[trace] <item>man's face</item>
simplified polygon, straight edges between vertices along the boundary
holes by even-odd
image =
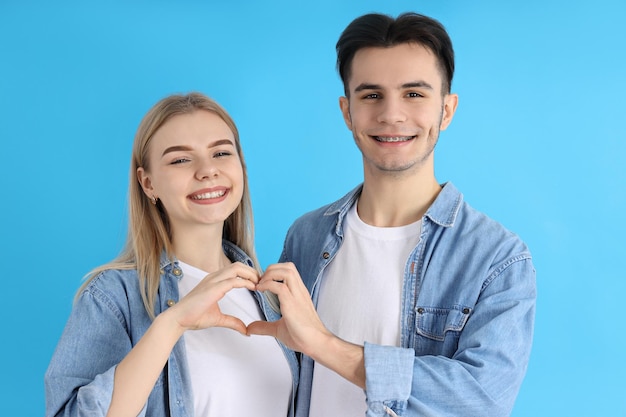
[[[451,94],[442,95],[442,78],[434,53],[420,45],[406,43],[388,48],[365,48],[357,51],[351,65],[351,74],[348,81],[349,98],[341,96],[340,105],[344,119],[362,153],[366,176],[397,175],[409,174],[429,169],[433,171],[433,153],[440,131],[446,129],[454,114],[458,96]]]

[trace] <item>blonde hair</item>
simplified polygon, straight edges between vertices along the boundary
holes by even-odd
[[[242,165],[244,186],[242,200],[234,212],[224,221],[223,238],[235,244],[249,255],[258,271],[261,272],[254,248],[254,227],[247,175],[247,171],[240,143],[238,130],[232,118],[217,102],[198,92],[193,92],[185,95],[172,95],[162,99],[153,106],[143,118],[135,135],[131,159],[129,185],[129,212],[128,235],[124,248],[117,258],[106,264],[96,268],[87,275],[87,279],[78,292],[77,297],[93,278],[103,271],[111,269],[137,270],[142,300],[149,315],[155,318],[155,307],[160,278],[160,263],[161,253],[165,250],[168,258],[172,260],[172,237],[168,218],[160,203],[152,204],[143,191],[137,178],[137,170],[140,166],[149,171],[148,156],[152,137],[167,121],[178,115],[188,114],[198,111],[208,111],[218,116],[227,124],[234,136],[236,148]]]

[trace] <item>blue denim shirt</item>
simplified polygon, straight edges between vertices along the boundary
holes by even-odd
[[[461,193],[448,182],[423,217],[420,241],[411,253],[405,268],[401,306],[401,347],[383,346],[364,342],[366,385],[367,416],[397,415],[402,416],[509,416],[526,371],[532,342],[536,295],[535,272],[528,249],[518,237],[465,203]],[[337,202],[306,214],[295,221],[287,234],[281,260],[294,262],[312,296],[313,302],[317,305],[322,271],[331,262],[342,242],[344,216],[357,200],[362,188],[358,187]],[[308,417],[314,361],[305,355],[302,359],[296,417]]]
[[[88,285],[77,299],[45,375],[46,405],[46,416],[105,416],[109,406],[112,394],[115,368],[144,334],[152,322],[144,307],[139,291],[139,282],[136,270],[107,270],[97,275]],[[188,366],[183,337],[174,346],[166,366],[157,381],[140,416],[157,417],[192,417],[194,413]],[[168,308],[168,304],[179,300],[178,281],[183,275],[177,261],[171,262],[162,255],[161,266],[162,273],[159,286],[156,310],[157,315]],[[290,415],[294,413],[294,401],[298,378],[298,364],[295,354],[281,345],[292,371],[293,385]],[[228,241],[223,241],[223,248],[230,259],[252,266],[252,261],[243,251]],[[261,294],[255,293],[257,300],[268,321],[280,318]],[[241,393],[244,400],[246,393]]]

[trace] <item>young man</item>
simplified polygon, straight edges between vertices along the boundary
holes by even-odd
[[[300,217],[288,232],[281,261],[292,262],[269,266],[258,287],[278,294],[283,318],[275,323],[252,323],[248,333],[271,334],[303,354],[297,413],[300,417],[401,415],[406,416],[509,416],[527,368],[532,339],[536,297],[535,272],[527,246],[515,235],[468,205],[452,183],[438,184],[434,174],[434,149],[440,134],[450,124],[457,107],[457,95],[449,93],[455,64],[451,41],[439,21],[412,13],[393,18],[373,13],[356,19],[345,30],[337,43],[338,67],[346,91],[339,101],[343,118],[363,156],[364,182],[340,200]]]

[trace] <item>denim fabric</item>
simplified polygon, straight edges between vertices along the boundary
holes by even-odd
[[[402,416],[506,416],[510,414],[527,368],[532,342],[536,296],[535,270],[527,247],[518,237],[464,202],[462,195],[451,183],[447,183],[423,217],[420,241],[411,253],[405,269],[401,309],[401,347],[381,346],[364,341],[366,380],[367,416],[397,415]],[[361,185],[336,202],[306,214],[295,221],[287,234],[281,260],[294,262],[312,296],[313,302],[317,305],[322,271],[331,262],[343,240],[343,219],[360,194]],[[305,355],[302,359],[296,417],[308,416],[314,361]]]
[[[107,270],[95,277],[80,295],[75,304],[45,375],[46,407],[46,416],[105,416],[111,400],[115,368],[144,334],[152,322],[144,307],[139,291],[139,283],[136,270]],[[157,417],[192,417],[194,412],[183,337],[174,347],[164,370],[159,377],[140,416]],[[163,254],[161,262],[161,277],[156,308],[156,315],[168,308],[168,300],[178,301],[178,279],[183,276],[176,260],[170,262]],[[233,261],[238,261],[253,266],[250,258],[240,249],[228,241],[223,241],[223,247],[227,256]],[[293,381],[293,391],[290,415],[294,413],[294,401],[298,378],[298,366],[295,354],[282,346],[292,371]],[[269,305],[262,295],[254,293],[267,319],[271,321],[280,317]]]

